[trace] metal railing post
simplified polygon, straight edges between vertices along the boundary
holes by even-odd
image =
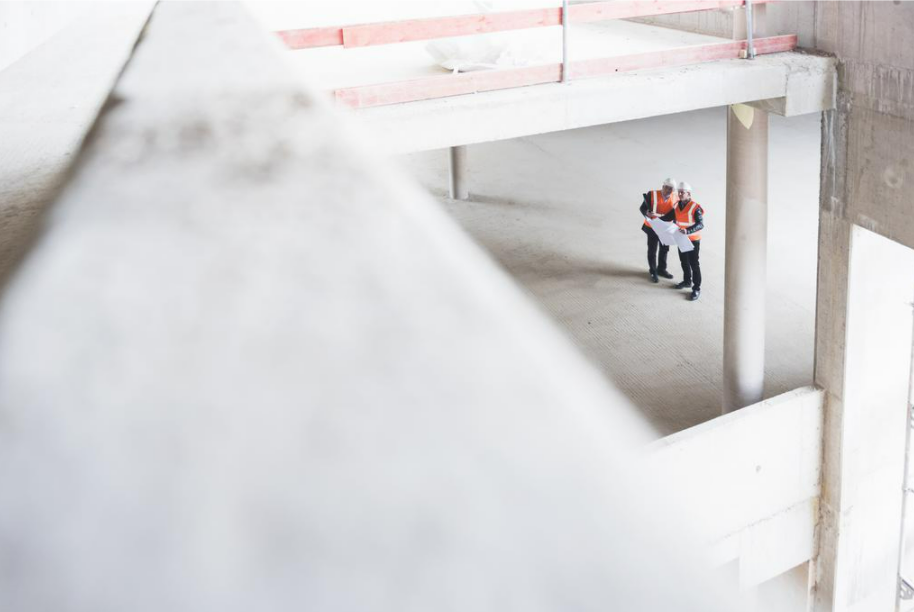
[[[568,0],[563,0],[562,7],[562,83],[567,83],[569,75],[568,56],[568,47],[567,43],[568,35],[568,20],[567,16],[568,10]]]
[[[747,59],[754,59],[756,55],[753,42],[753,13],[752,0],[745,0],[747,37]]]

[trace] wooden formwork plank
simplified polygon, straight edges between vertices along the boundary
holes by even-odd
[[[357,47],[423,40],[561,25],[562,8],[551,8],[442,17],[330,27],[281,31],[277,33],[291,49],[338,45]],[[739,7],[744,5],[744,0],[621,0],[599,2],[570,6],[568,16],[569,22],[577,24],[610,19],[620,19]],[[756,0],[754,4],[763,4],[770,0]]]
[[[316,28],[280,31],[276,33],[290,49],[298,49],[331,46],[338,46],[343,44],[343,33],[341,27],[328,27],[326,28]]]
[[[561,7],[543,9],[497,13],[467,15],[429,19],[421,19],[384,23],[358,25],[343,28],[343,45],[347,47],[356,47],[422,40],[550,26],[561,25]]]

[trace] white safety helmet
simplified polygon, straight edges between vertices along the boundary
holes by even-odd
[[[667,178],[663,180],[662,186],[666,187],[670,187],[670,188],[675,190],[676,186],[676,182],[675,179],[671,178]]]
[[[685,191],[691,193],[692,189],[691,185],[688,183],[683,181],[678,184],[678,190],[681,191]]]

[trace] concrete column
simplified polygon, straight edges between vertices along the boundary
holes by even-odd
[[[449,198],[459,200],[467,200],[469,196],[467,184],[467,146],[455,146],[449,148]]]
[[[819,316],[817,322],[816,384],[827,390],[823,437],[824,447],[819,523],[819,549],[816,563],[815,612],[859,612],[895,609],[903,504],[904,471],[913,325],[911,301],[914,294],[914,250],[824,212],[820,218]]]
[[[762,400],[764,379],[766,265],[767,250],[768,116],[766,112],[737,104],[728,110],[727,144],[726,240],[724,331],[724,385],[723,412],[727,413]]]

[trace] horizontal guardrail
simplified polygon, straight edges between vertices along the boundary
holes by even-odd
[[[557,82],[561,81],[562,63],[555,63],[527,67],[449,74],[395,82],[337,89],[333,93],[337,104],[353,108],[362,108],[417,101]],[[681,66],[722,59],[736,59],[747,47],[747,41],[743,40],[662,50],[621,56],[583,60],[571,63],[571,75],[575,78],[589,78],[643,69]],[[797,35],[786,35],[757,39],[753,42],[758,55],[795,50],[797,44]]]
[[[331,46],[359,47],[472,35],[541,27],[558,26],[562,25],[562,7],[406,20],[388,22],[277,31],[278,35],[290,49],[300,49]],[[568,10],[568,22],[574,24],[614,19],[621,19],[741,7],[745,5],[744,0],[628,0],[595,2],[570,6]],[[754,0],[753,4],[764,4],[770,0]]]

